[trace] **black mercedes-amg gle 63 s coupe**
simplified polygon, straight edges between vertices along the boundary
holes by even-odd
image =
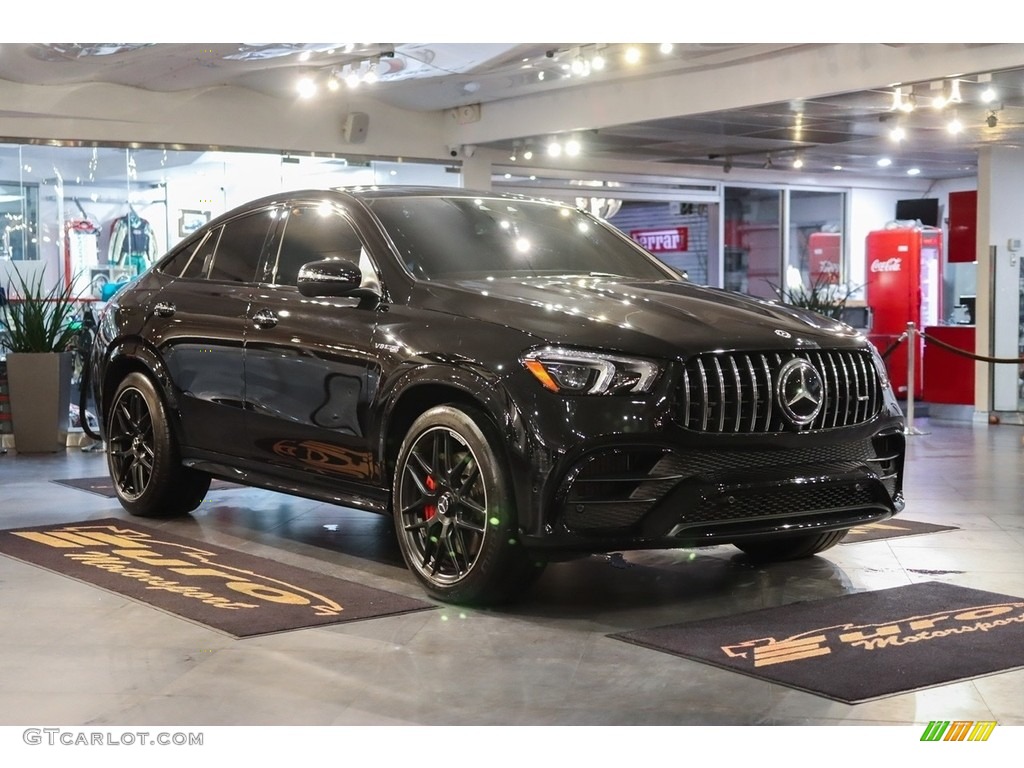
[[[402,555],[429,595],[447,602],[490,605],[520,595],[547,562],[595,553],[733,544],[751,558],[767,561],[807,557],[833,546],[854,526],[888,518],[903,508],[904,423],[879,354],[861,334],[838,322],[782,304],[692,284],[609,224],[569,205],[511,195],[445,189],[386,188],[281,193],[235,208],[193,233],[112,298],[101,314],[91,369],[112,479],[121,504],[132,514],[153,517],[187,514],[201,503],[213,477],[393,516]]]

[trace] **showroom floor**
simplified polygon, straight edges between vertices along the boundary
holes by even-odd
[[[1024,669],[851,705],[613,639],[608,634],[932,580],[1024,597],[1024,428],[932,422],[917,423],[927,434],[910,436],[905,519],[956,526],[958,530],[870,542],[845,543],[811,560],[768,567],[747,564],[733,548],[635,553],[551,565],[522,603],[502,610],[474,610],[449,607],[240,640],[78,581],[0,555],[0,725],[484,724],[488,725],[917,724],[934,719],[992,720],[1024,726]],[[168,531],[418,598],[422,593],[402,563],[387,521],[372,515],[255,490],[237,488],[213,492],[191,518],[157,523]],[[0,529],[126,515],[114,501],[50,481],[105,474],[103,455],[71,449],[53,457],[0,455]]]

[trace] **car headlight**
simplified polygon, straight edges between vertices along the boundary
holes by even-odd
[[[589,352],[559,347],[550,347],[526,353],[521,360],[524,367],[548,390],[563,394],[601,395],[649,392],[660,370],[656,363],[643,359]]]
[[[880,382],[883,388],[889,387],[890,383],[885,362],[880,353],[872,342],[867,342],[867,346],[869,350],[875,367],[880,379]]]

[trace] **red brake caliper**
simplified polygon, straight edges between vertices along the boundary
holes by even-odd
[[[436,506],[432,504],[427,504],[424,509],[426,519],[429,520],[433,518],[436,514]],[[425,482],[426,489],[432,493],[436,491],[437,486],[436,482],[432,476],[428,475]]]

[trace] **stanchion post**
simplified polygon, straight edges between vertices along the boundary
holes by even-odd
[[[907,322],[907,330],[906,334],[908,353],[908,362],[907,366],[908,376],[906,426],[904,431],[905,435],[918,435],[925,434],[914,426],[915,411],[916,367],[916,356],[918,341],[915,323]]]

